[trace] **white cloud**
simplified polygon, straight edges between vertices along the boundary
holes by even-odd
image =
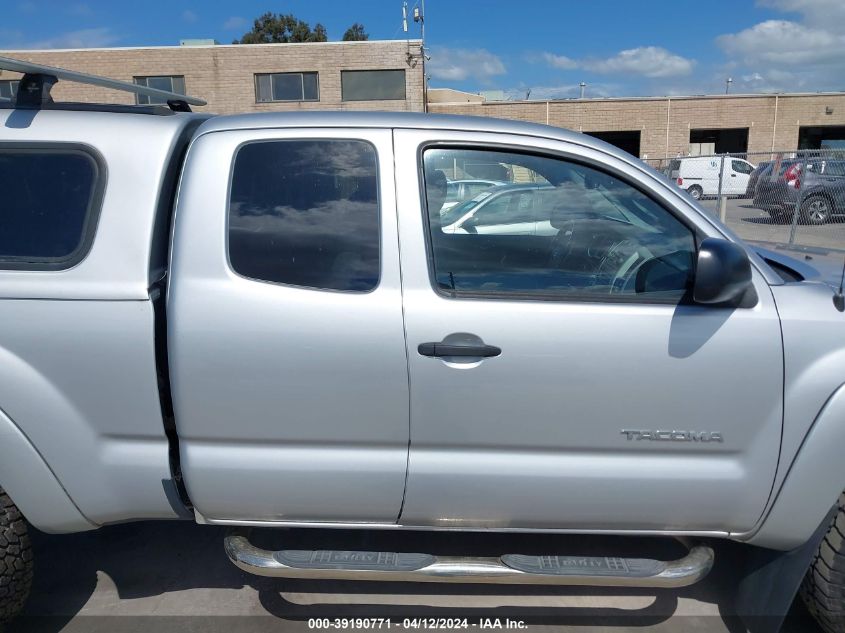
[[[572,58],[547,52],[542,54],[542,59],[551,67],[565,70],[576,69],[578,66],[578,62]]]
[[[36,41],[29,41],[24,44],[13,44],[6,48],[31,49],[54,49],[77,48],[96,48],[110,46],[119,41],[120,37],[115,34],[107,27],[101,27],[67,32],[47,39]]]
[[[446,81],[461,81],[472,78],[486,84],[492,77],[506,73],[506,68],[499,57],[485,49],[459,49],[439,47],[432,51],[431,60],[427,66],[427,71],[433,78]]]
[[[799,15],[799,20],[772,19],[761,22],[738,32],[725,34],[715,39],[718,45],[743,71],[737,88],[752,91],[794,91],[841,90],[845,85],[845,3],[841,0],[758,0],[758,5]]]
[[[188,10],[184,10],[182,13],[182,18],[185,22],[190,23],[194,23],[198,21],[198,15],[194,11]]]
[[[783,12],[788,12],[800,14],[804,23],[813,26],[826,26],[845,23],[845,4],[840,0],[758,0],[757,5],[770,8]]]
[[[745,64],[765,63],[794,66],[832,62],[840,64],[845,63],[845,35],[833,33],[825,29],[806,26],[797,22],[782,20],[767,20],[737,33],[723,35],[717,38],[718,45],[727,53],[739,57]]]
[[[692,72],[695,61],[672,53],[662,47],[650,46],[645,46],[632,49],[624,50],[612,57],[600,59],[595,58],[583,60],[579,65],[584,69],[601,74],[634,74],[652,78],[688,75]]]
[[[528,56],[528,61],[540,61],[555,69],[564,70],[581,69],[601,74],[638,75],[651,78],[676,77],[690,74],[695,64],[694,60],[688,59],[660,47],[652,46],[644,46],[631,49],[623,50],[613,56],[605,58],[587,58],[577,59],[549,52]]]
[[[249,22],[245,18],[237,16],[230,17],[224,22],[223,27],[226,30],[236,30],[244,28],[248,26]]]

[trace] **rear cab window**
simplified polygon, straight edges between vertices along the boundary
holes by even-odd
[[[376,149],[364,140],[260,140],[246,144],[237,151],[234,164],[228,214],[228,251],[231,268],[240,275],[256,280],[322,290],[369,292],[377,287],[380,275],[378,183]]]
[[[5,193],[0,217],[0,269],[33,270],[61,270],[73,267],[85,257],[90,249],[99,216],[105,177],[105,169],[99,156],[90,148],[74,144],[0,144],[0,189]]]

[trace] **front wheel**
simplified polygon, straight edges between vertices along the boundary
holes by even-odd
[[[33,573],[33,561],[31,545],[25,520],[9,496],[0,487],[0,627],[12,620],[22,609],[30,590]]]
[[[823,196],[816,195],[810,197],[805,200],[801,207],[801,213],[802,217],[808,224],[817,225],[825,224],[830,218],[832,209],[829,201]]]
[[[810,612],[827,633],[845,633],[845,492],[840,497],[838,511],[823,541],[822,541],[801,587],[801,595]]]

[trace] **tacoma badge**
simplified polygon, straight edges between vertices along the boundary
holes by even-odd
[[[724,442],[722,432],[677,430],[651,430],[629,429],[622,429],[621,433],[625,435],[629,441],[634,440],[667,441],[692,442]]]

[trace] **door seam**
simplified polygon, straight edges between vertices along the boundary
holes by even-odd
[[[406,467],[403,486],[402,499],[395,523],[399,524],[403,513],[407,492],[410,463],[411,433],[412,416],[411,402],[410,352],[409,352],[407,327],[405,315],[404,285],[401,250],[399,202],[397,179],[397,171],[395,138],[396,130],[391,128],[391,140],[394,194],[394,211],[396,218],[396,232],[400,295],[400,303],[402,319],[402,327],[405,346],[407,389],[408,398],[407,402],[408,412],[408,437],[406,455]]]

